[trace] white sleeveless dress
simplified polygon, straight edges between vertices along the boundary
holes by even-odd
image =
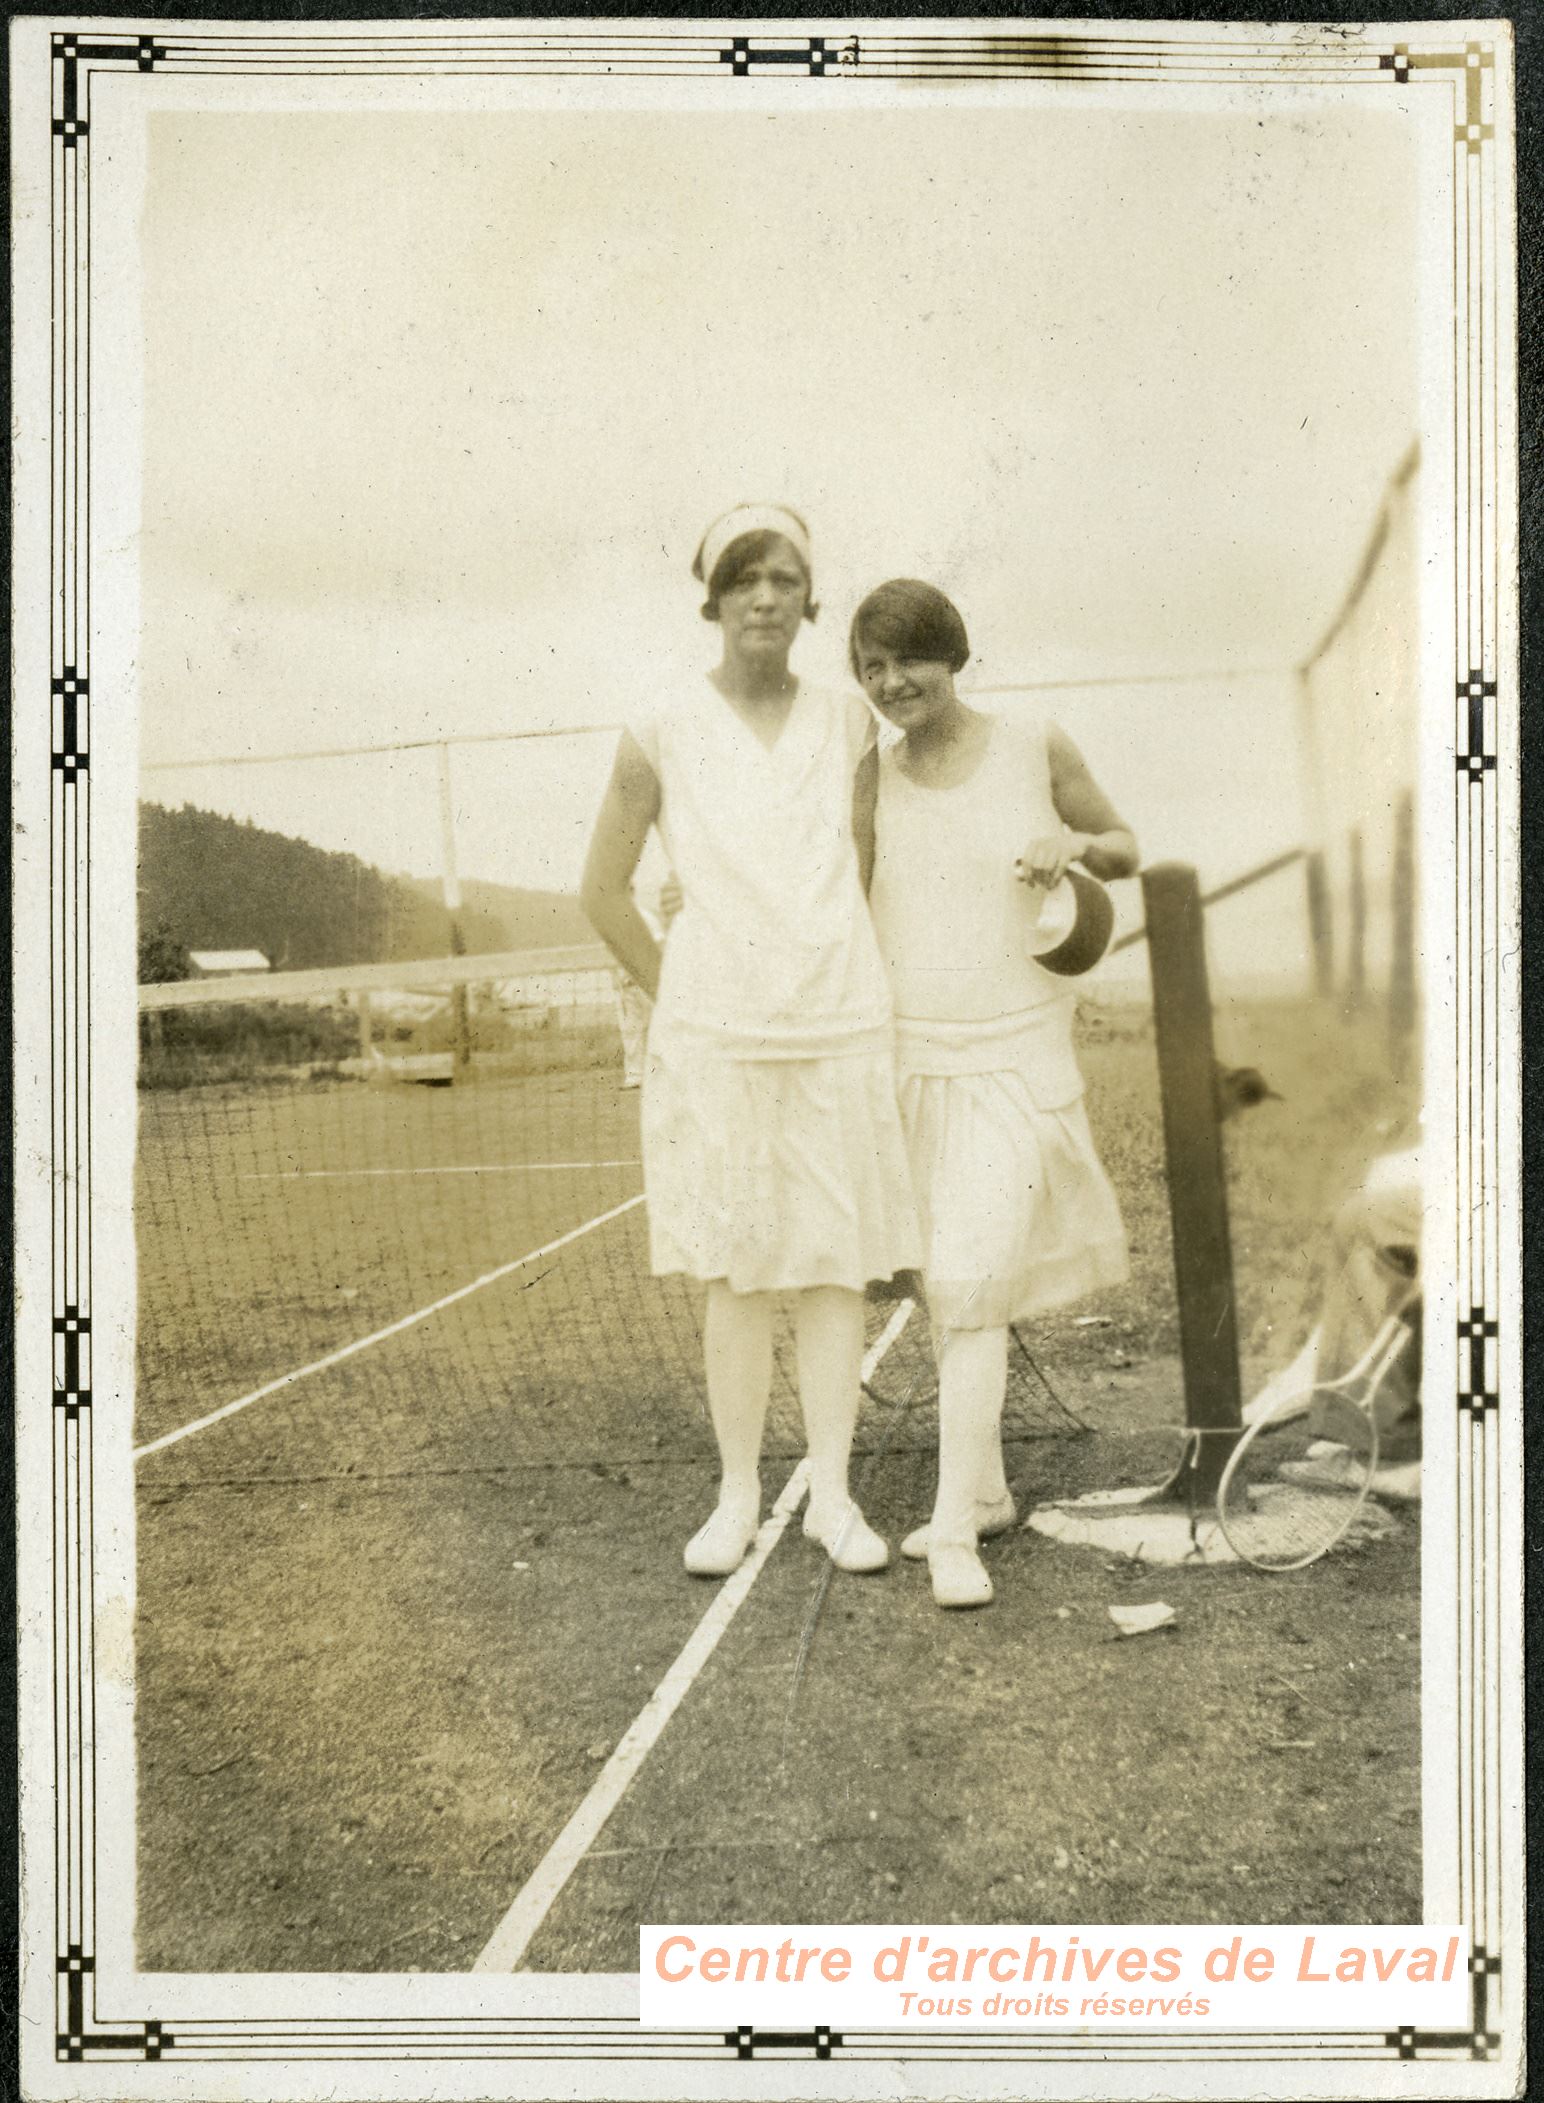
[[[641,1120],[653,1272],[725,1280],[738,1291],[862,1286],[918,1264],[921,1246],[896,1098],[890,994],[860,882],[851,824],[853,774],[874,733],[858,697],[800,683],[779,738],[769,750],[704,676],[629,725],[661,783],[660,833],[685,902],[669,930],[645,1064]]]
[[[993,1328],[1064,1304],[1127,1276],[1127,1247],[1118,1204],[1094,1147],[1071,1037],[1075,999],[1067,981],[1045,971],[1025,950],[1039,900],[1014,874],[1014,863],[1030,840],[1062,829],[1052,797],[1045,725],[993,719],[988,743],[972,775],[952,788],[921,787],[901,769],[898,746],[882,754],[871,905],[895,1001],[899,1093],[925,1244],[922,1268],[933,1322],[940,1327]]]

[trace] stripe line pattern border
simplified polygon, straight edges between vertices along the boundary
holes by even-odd
[[[56,2055],[61,2062],[903,2059],[1024,2063],[1370,2063],[1495,2058],[1501,2053],[1502,1838],[1500,1422],[1522,1399],[1510,1380],[1500,1314],[1507,1271],[1495,1187],[1501,1170],[1500,797],[1514,799],[1515,695],[1502,691],[1498,653],[1501,526],[1495,48],[1484,40],[1430,47],[1387,40],[1176,37],[1171,27],[984,35],[749,35],[734,27],[593,34],[360,23],[337,35],[287,36],[280,26],[98,35],[76,27],[51,33],[50,302],[50,930]],[[90,999],[90,160],[93,86],[132,93],[132,79],[153,73],[1272,84],[1285,80],[1360,88],[1372,95],[1396,85],[1451,97],[1454,160],[1455,823],[1457,945],[1454,1054],[1459,1081],[1458,1777],[1461,1917],[1470,1925],[1471,2026],[1462,2032],[971,2034],[943,2039],[916,2032],[649,2033],[628,2018],[178,2019],[97,2006],[92,1504]]]

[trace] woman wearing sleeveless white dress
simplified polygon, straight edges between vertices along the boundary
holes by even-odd
[[[872,702],[905,734],[881,759],[871,905],[895,1000],[899,1090],[924,1238],[923,1271],[940,1370],[940,1459],[937,1503],[930,1526],[904,1545],[927,1554],[941,1605],[985,1605],[993,1590],[975,1549],[979,1533],[1006,1530],[1015,1516],[1004,1473],[999,1429],[1006,1382],[1008,1325],[1122,1280],[1128,1264],[1118,1203],[1093,1146],[1072,1039],[1073,994],[1029,953],[1045,892],[1075,860],[1101,878],[1131,874],[1137,866],[1137,845],[1066,736],[1053,726],[994,718],[965,706],[952,681],[969,656],[963,623],[951,603],[931,587],[902,579],[868,596],[852,624],[852,664]]]
[[[873,724],[858,697],[810,686],[788,672],[789,649],[810,606],[810,556],[803,522],[779,506],[740,507],[710,527],[695,564],[724,643],[721,665],[632,712],[592,842],[582,896],[595,927],[654,1004],[644,1072],[641,1127],[653,1270],[704,1280],[707,1390],[723,1470],[717,1508],[685,1550],[693,1574],[725,1575],[738,1565],[760,1526],[759,1454],[771,1373],[773,1295],[791,1293],[810,1467],[806,1530],[844,1570],[880,1570],[889,1552],[850,1500],[847,1471],[860,1394],[864,1284],[916,1265],[920,1247],[895,1092],[890,994],[864,898],[876,776]],[[683,898],[662,950],[632,902],[630,883],[651,826],[657,825]]]

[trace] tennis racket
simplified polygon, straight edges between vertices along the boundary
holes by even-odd
[[[1285,1572],[1305,1567],[1319,1559],[1348,1532],[1365,1502],[1379,1458],[1378,1398],[1398,1365],[1410,1354],[1415,1340],[1408,1300],[1384,1321],[1365,1353],[1345,1375],[1283,1394],[1269,1412],[1246,1430],[1227,1461],[1217,1492],[1218,1517],[1226,1540],[1243,1560],[1266,1571]]]

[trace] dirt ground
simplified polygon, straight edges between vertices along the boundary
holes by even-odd
[[[1282,1578],[1238,1567],[1153,1570],[1017,1530],[987,1549],[999,1596],[987,1613],[945,1616],[932,1607],[924,1568],[901,1564],[877,1579],[835,1578],[793,1527],[530,1948],[534,1970],[633,1971],[640,1921],[1272,1922],[1420,1917],[1418,1521],[1404,1516],[1393,1535]],[[139,1510],[138,1710],[141,1965],[157,1970],[462,1970],[474,1957],[716,1595],[680,1572],[678,1549],[712,1499],[712,1469],[701,1449],[654,1459],[288,1480],[173,1481],[147,1470]],[[1085,1025],[1092,1115],[1132,1230],[1132,1281],[1025,1334],[1079,1429],[1020,1364],[1009,1422],[1011,1472],[1022,1503],[1159,1475],[1182,1410],[1150,1036],[1120,1014]],[[1375,1038],[1289,1013],[1243,1019],[1281,1096],[1228,1129],[1241,1328],[1250,1374],[1281,1361],[1300,1340],[1328,1202],[1394,1129],[1402,1106],[1381,1078]],[[875,1383],[915,1399],[870,1421],[861,1466],[864,1507],[892,1539],[924,1515],[931,1495],[924,1356],[910,1338]],[[1172,1630],[1119,1641],[1105,1609],[1161,1598],[1177,1609]],[[790,1461],[766,1470],[769,1503]]]

